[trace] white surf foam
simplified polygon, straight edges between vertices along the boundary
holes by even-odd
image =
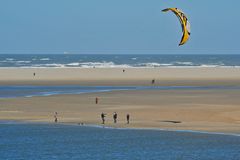
[[[169,63],[158,63],[155,62],[151,63],[140,63],[139,66],[144,67],[150,67],[148,68],[157,67],[162,67],[173,66],[173,64]]]
[[[6,61],[14,61],[16,59],[10,58],[6,58]]]
[[[176,64],[181,65],[191,65],[189,66],[195,65],[191,62],[175,62]]]
[[[50,64],[36,64],[32,65],[33,69],[35,67],[43,68],[52,67],[62,68],[66,66],[63,64],[52,63]]]
[[[16,63],[31,63],[33,61],[16,61]]]
[[[113,62],[82,62],[84,63],[79,63],[79,67],[80,66],[84,68],[119,68],[117,67],[122,68],[126,68],[131,67],[131,66],[124,64],[118,65]]]
[[[133,57],[135,58],[131,58],[131,60],[137,60],[137,57]]]
[[[80,63],[78,62],[72,62],[74,63],[70,63],[65,66],[80,66]]]
[[[39,60],[44,61],[49,61],[51,59],[49,58],[42,58]]]

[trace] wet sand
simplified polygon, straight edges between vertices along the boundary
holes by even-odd
[[[75,123],[94,124],[101,125],[101,119],[100,114],[103,112],[107,114],[106,121],[106,126],[133,128],[156,128],[186,130],[193,130],[230,133],[240,133],[240,90],[231,89],[225,90],[160,90],[150,91],[146,90],[142,91],[115,91],[103,93],[95,93],[76,95],[63,95],[44,97],[21,98],[5,99],[0,99],[0,120],[12,120],[42,122],[54,122],[54,112],[58,112],[58,121],[64,123]],[[122,69],[63,69],[60,68],[56,69],[0,69],[0,85],[17,85],[21,84],[28,85],[70,85],[74,84],[81,85],[151,85],[151,80],[155,78],[155,85],[221,85],[228,86],[240,85],[240,69],[236,68],[181,68],[127,69],[123,74]],[[118,123],[113,125],[112,112],[118,112]],[[130,113],[130,124],[126,125],[126,114]],[[95,97],[99,97],[99,104],[95,104]],[[31,75],[36,71],[36,76]]]

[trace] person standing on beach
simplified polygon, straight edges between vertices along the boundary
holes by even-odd
[[[57,123],[58,121],[57,114],[59,113],[55,112],[54,117],[54,122]]]
[[[155,83],[155,79],[152,79],[152,82],[151,82],[153,86]]]
[[[117,113],[115,111],[113,114],[114,123],[117,123]]]
[[[106,114],[103,113],[101,114],[102,124],[105,124],[105,118]]]
[[[97,96],[95,99],[95,102],[97,105],[99,100]]]
[[[126,116],[127,122],[128,125],[130,120],[130,115],[128,113]]]

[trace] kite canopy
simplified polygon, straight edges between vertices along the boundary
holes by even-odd
[[[178,18],[180,22],[182,27],[182,31],[183,33],[181,41],[179,45],[179,46],[185,44],[188,40],[190,36],[191,32],[190,34],[190,24],[187,17],[186,16],[182,11],[177,8],[168,8],[161,11],[165,12],[172,11]]]

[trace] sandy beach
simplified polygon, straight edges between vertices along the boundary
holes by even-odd
[[[92,93],[76,95],[63,95],[43,97],[0,99],[0,120],[7,120],[29,121],[40,122],[53,122],[54,112],[58,112],[58,116],[59,122],[66,123],[75,123],[94,124],[101,125],[101,119],[100,115],[103,111],[107,114],[106,121],[106,126],[134,128],[156,128],[184,130],[192,130],[231,133],[240,133],[240,89],[224,89],[222,90],[155,90],[133,91],[116,91],[101,93]],[[89,85],[96,86],[100,85],[119,86],[123,85],[130,86],[146,86],[151,85],[151,80],[155,79],[155,86],[161,86],[167,85],[172,86],[205,86],[209,85],[214,86],[218,85],[225,86],[240,86],[240,68],[84,68],[1,68],[0,71],[0,85]],[[112,115],[113,111],[118,113],[118,123],[113,125]],[[126,114],[129,113],[131,121],[129,125],[126,124]],[[95,104],[95,97],[99,97],[99,104]],[[36,73],[35,77],[32,73]]]
[[[0,85],[17,85],[15,84],[23,85],[64,85],[68,84],[85,85],[89,85],[94,86],[98,85],[115,86],[121,86],[125,85],[136,86],[136,85],[141,86],[151,85],[151,80],[155,78],[155,85],[163,86],[168,85],[174,86],[175,85],[187,85],[185,86],[194,85],[200,86],[205,85],[240,85],[240,68],[229,67],[223,68],[218,67],[218,68],[200,68],[195,67],[175,68],[161,68],[0,68]],[[34,72],[37,76],[32,76]]]

